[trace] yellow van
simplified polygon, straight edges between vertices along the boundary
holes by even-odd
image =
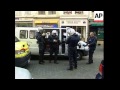
[[[29,46],[27,42],[23,41],[20,41],[15,35],[15,66],[20,67],[26,66],[30,61],[31,53],[29,49]]]

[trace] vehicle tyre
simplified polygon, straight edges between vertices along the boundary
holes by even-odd
[[[83,55],[81,51],[78,51],[77,54],[77,60],[82,60],[82,57]]]

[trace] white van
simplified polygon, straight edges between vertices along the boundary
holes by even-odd
[[[15,30],[15,35],[18,39],[23,41],[27,41],[30,46],[31,54],[34,55],[39,55],[39,50],[36,38],[36,32],[38,31],[38,27],[16,27]],[[67,38],[68,37],[66,33],[66,28],[43,28],[46,32],[46,39],[45,39],[47,44],[46,45],[45,55],[49,55],[49,47],[48,40],[48,36],[51,34],[52,30],[56,30],[58,34],[60,42],[63,44],[59,45],[59,52],[58,56],[59,55],[67,56],[68,54],[68,46],[65,42],[65,41]],[[81,59],[82,59],[82,56],[87,56],[88,54],[88,46],[85,45],[86,43],[84,42],[79,41],[81,42],[77,43],[80,45],[76,48],[78,49],[78,57],[76,58]],[[85,43],[84,44],[84,45],[82,44]],[[83,45],[82,47],[81,45],[82,45]]]

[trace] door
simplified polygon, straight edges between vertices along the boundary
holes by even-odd
[[[36,35],[37,30],[29,30],[29,35],[28,33],[29,38],[28,36],[28,41],[27,41],[30,46],[31,54],[34,55],[39,55],[39,50],[37,42]]]
[[[62,43],[61,48],[62,52],[61,53],[66,56],[68,55],[68,44],[66,44],[66,41],[68,37],[68,34],[66,32],[66,28],[63,29],[62,27],[61,32],[61,41]]]
[[[104,38],[104,32],[103,28],[98,28],[98,35],[97,36],[98,40],[103,40]]]
[[[67,33],[66,35],[66,29],[61,29],[61,51],[62,49],[61,53],[64,54],[65,54],[66,48],[65,49],[66,46],[66,42],[65,44],[66,38]]]

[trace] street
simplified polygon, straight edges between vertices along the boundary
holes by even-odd
[[[60,60],[60,59],[58,60],[59,64],[54,64],[52,60],[52,64],[51,62],[50,64],[48,60],[45,60],[45,64],[44,65],[38,64],[38,61],[36,57],[36,60],[31,60],[30,65],[29,63],[28,67],[26,67],[30,72],[31,73],[33,78],[36,79],[95,79],[96,74],[98,73],[99,65],[101,61],[102,59],[103,61],[104,56],[103,58],[104,49],[103,51],[103,46],[97,46],[97,47],[94,53],[93,60],[93,64],[86,64],[88,60],[88,56],[83,57],[83,59],[79,61],[78,62],[78,68],[73,70],[74,71],[71,71],[67,70],[69,64],[68,59],[62,58],[66,60]],[[34,59],[33,57],[32,59]]]

